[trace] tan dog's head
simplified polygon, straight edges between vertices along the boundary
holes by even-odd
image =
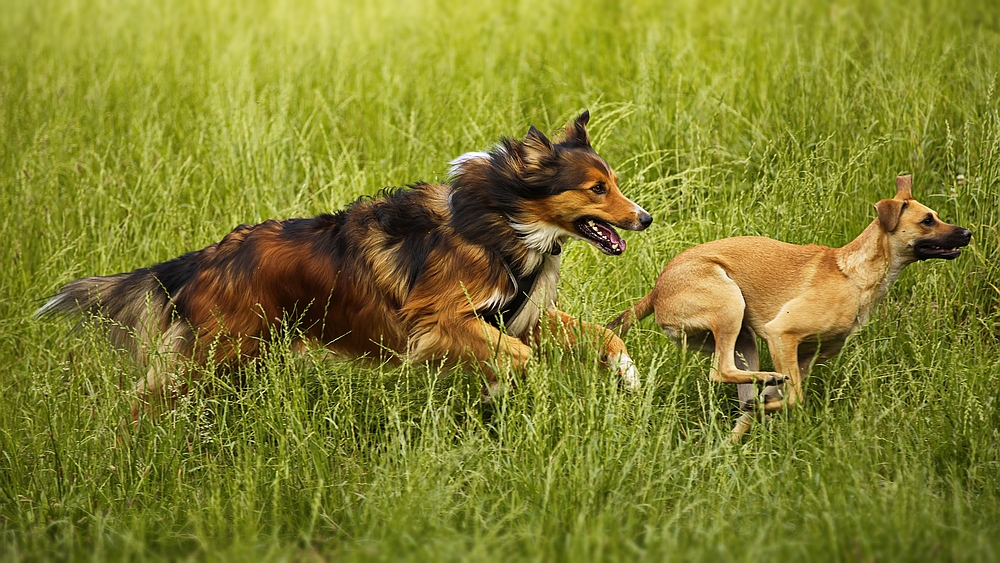
[[[881,227],[891,241],[894,253],[907,261],[925,260],[930,258],[953,259],[959,256],[961,252],[960,248],[968,245],[971,240],[971,232],[967,229],[941,221],[936,212],[913,199],[911,193],[912,179],[910,175],[896,177],[897,193],[894,198],[880,200],[875,207]]]

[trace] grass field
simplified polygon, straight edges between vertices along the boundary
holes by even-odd
[[[898,1],[548,2],[301,2],[6,0],[0,17],[0,559],[201,559],[624,560],[1000,560],[1000,93],[1000,14],[994,2]],[[70,322],[32,321],[31,314],[59,285],[77,277],[133,270],[211,244],[238,224],[331,211],[385,186],[444,179],[449,159],[536,126],[549,134],[589,107],[595,146],[620,174],[624,191],[654,215],[648,231],[628,234],[628,252],[613,259],[580,242],[567,245],[560,291],[562,309],[604,324],[647,290],[669,258],[688,246],[726,236],[757,233],[796,243],[843,245],[874,218],[873,202],[893,194],[896,174],[913,172],[916,197],[975,234],[959,260],[911,265],[841,356],[813,371],[804,407],[756,426],[739,447],[727,443],[736,390],[708,382],[706,359],[673,347],[650,321],[639,325],[626,340],[645,380],[640,393],[623,394],[599,368],[593,352],[549,347],[520,386],[490,408],[481,405],[476,374],[438,372],[431,366],[382,367],[295,357],[279,342],[244,387],[193,395],[163,422],[120,430],[139,371],[92,331],[70,332]]]

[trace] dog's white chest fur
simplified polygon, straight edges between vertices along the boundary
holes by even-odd
[[[559,280],[559,268],[562,256],[546,254],[542,260],[541,271],[527,299],[506,328],[509,335],[520,338],[528,334],[536,325],[542,312],[555,306],[557,285]]]

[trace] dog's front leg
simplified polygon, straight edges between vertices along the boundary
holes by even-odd
[[[559,336],[566,347],[577,345],[581,337],[586,342],[599,342],[602,350],[601,362],[620,376],[622,385],[629,390],[638,390],[640,383],[639,374],[621,338],[611,331],[600,325],[576,319],[568,314],[556,309],[550,309],[545,318],[549,332]],[[538,334],[540,325],[536,330],[536,341]]]
[[[487,380],[486,398],[491,398],[503,388],[507,373],[522,375],[531,355],[531,348],[518,339],[508,336],[480,319],[473,317],[465,319],[453,319],[446,322],[439,322],[418,327],[410,339],[409,354],[410,360],[419,362],[445,359],[452,363],[458,359],[473,362],[483,367]]]
[[[802,386],[802,379],[798,355],[799,339],[789,334],[785,333],[768,338],[768,346],[776,371],[788,377],[787,385],[782,386],[769,393],[765,393],[765,401],[764,408],[765,412],[772,412],[792,407],[801,402],[803,397]],[[783,389],[785,393],[784,398],[779,398]]]

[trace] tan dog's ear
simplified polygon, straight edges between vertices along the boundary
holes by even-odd
[[[897,226],[901,215],[906,203],[897,199],[884,199],[877,202],[874,206],[878,216],[879,221],[886,232],[893,232]]]
[[[894,199],[903,200],[912,199],[911,191],[912,183],[912,175],[903,175],[897,177],[896,181],[897,193]]]
[[[565,139],[563,143],[571,146],[590,147],[590,139],[589,134],[586,128],[590,117],[589,110],[585,110],[574,122],[566,126],[565,131]]]
[[[531,126],[523,141],[524,151],[524,159],[529,164],[539,164],[543,159],[551,154],[553,150],[553,146],[550,140],[534,126]]]

